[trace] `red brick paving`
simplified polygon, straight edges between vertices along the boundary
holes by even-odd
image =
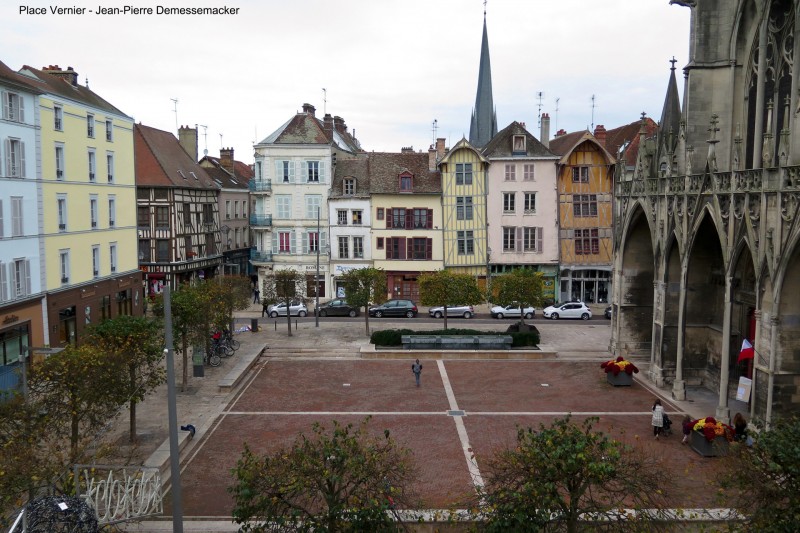
[[[230,473],[246,441],[255,452],[271,451],[290,444],[298,433],[310,434],[313,421],[327,423],[331,420],[358,423],[363,417],[359,415],[258,414],[262,412],[289,413],[319,411],[342,413],[365,412],[411,413],[439,412],[443,415],[394,414],[374,415],[370,426],[378,432],[388,428],[400,443],[411,448],[421,477],[415,488],[422,508],[458,507],[470,490],[470,479],[453,418],[444,414],[450,408],[436,361],[423,360],[422,387],[415,387],[409,360],[304,360],[268,361],[242,395],[227,409],[245,414],[226,414],[208,434],[186,466],[182,478],[185,516],[230,516],[232,501],[225,489],[233,482]],[[556,418],[551,415],[486,415],[481,412],[610,412],[602,417],[596,428],[614,433],[663,459],[664,483],[674,507],[720,506],[712,480],[722,464],[718,459],[702,458],[680,442],[680,415],[673,415],[674,435],[654,441],[648,412],[654,399],[652,393],[636,383],[631,387],[611,387],[598,363],[529,361],[445,361],[445,367],[459,408],[466,410],[465,426],[480,468],[480,458],[513,441],[517,424],[537,427]],[[675,409],[664,400],[667,412]],[[576,422],[585,418],[576,414]]]

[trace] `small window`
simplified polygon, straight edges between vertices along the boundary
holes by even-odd
[[[585,166],[580,167],[572,167],[572,179],[573,183],[589,183],[589,168]]]
[[[377,208],[376,215],[376,219],[379,220],[384,220],[384,215],[385,211],[384,208]]]
[[[349,238],[346,236],[339,236],[338,239],[338,257],[341,259],[349,259]]]
[[[379,249],[384,249],[384,238],[382,237],[378,237],[376,241],[376,248]]]
[[[344,180],[344,187],[343,194],[346,196],[351,196],[355,194],[355,187],[356,183],[354,178],[348,178]]]
[[[413,185],[413,181],[412,176],[405,175],[400,177],[400,192],[408,192],[412,191]]]
[[[338,225],[347,225],[347,210],[338,210],[337,213],[337,219]]]
[[[503,213],[515,213],[515,193],[511,193],[503,193]]]
[[[156,209],[156,228],[169,228],[169,208],[165,206],[157,206]]]
[[[362,211],[360,210],[353,210],[352,213],[352,224],[355,225],[361,225],[362,223]]]
[[[114,183],[114,153],[108,152],[106,157],[107,161],[107,179],[108,183]]]
[[[516,165],[514,164],[506,164],[505,167],[505,181],[515,181],[516,179],[515,173],[516,169]]]
[[[95,134],[95,122],[94,115],[90,114],[87,114],[87,136],[90,138],[94,138]]]
[[[523,177],[523,181],[534,181],[535,177],[534,171],[535,165],[533,164],[524,164],[523,169],[524,170]]]
[[[524,192],[524,212],[528,214],[532,214],[536,212],[536,192]]]
[[[24,99],[19,94],[11,92],[3,92],[2,113],[2,117],[7,120],[17,122],[25,122],[24,113]]]
[[[307,181],[310,183],[319,183],[320,179],[320,161],[308,161],[307,164],[308,173],[307,174]]]
[[[526,153],[526,137],[523,135],[514,135],[513,140],[512,153]]]
[[[472,173],[473,172],[471,163],[456,163],[456,185],[472,185],[473,176]]]
[[[113,124],[111,120],[107,120],[105,121],[106,133],[106,140],[109,142],[113,142]]]
[[[63,131],[63,107],[56,105],[54,107],[54,129],[58,131]]]
[[[91,149],[88,153],[88,173],[89,181],[93,183],[96,181],[96,153]]]
[[[56,180],[63,181],[65,176],[64,175],[65,164],[64,159],[64,146],[55,146]]]

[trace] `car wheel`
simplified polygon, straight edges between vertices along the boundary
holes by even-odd
[[[407,311],[405,316],[408,318],[414,318],[414,312],[409,310],[410,311]]]
[[[356,317],[356,311],[354,310],[350,310],[348,314],[348,316],[352,318],[355,317]]]
[[[555,312],[551,314],[551,319],[553,320],[557,320],[559,317],[558,313],[555,313]]]
[[[584,320],[588,320],[590,318],[588,313],[584,313],[581,315],[581,319]]]
[[[468,319],[470,319],[472,317],[472,313],[468,311],[463,314],[463,318]]]
[[[438,319],[441,318],[442,318],[443,314],[442,313],[437,311],[438,312],[435,312],[433,316]]]
[[[278,317],[278,313],[274,311],[272,311],[269,316],[272,318],[276,318]]]
[[[374,313],[376,318],[381,318],[383,316],[383,312],[381,311],[377,311]]]
[[[298,314],[298,316],[302,318],[303,317],[307,316],[307,313],[304,311],[300,311]]]
[[[525,313],[524,318],[527,319],[531,319],[533,318],[533,314],[531,313]]]
[[[322,310],[318,312],[320,317],[325,317],[327,316],[327,312],[325,310]]]
[[[503,313],[497,313],[497,318],[499,319],[503,319],[504,317]]]

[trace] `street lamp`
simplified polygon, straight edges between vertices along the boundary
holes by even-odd
[[[319,306],[319,288],[320,266],[320,245],[321,241],[320,236],[320,209],[318,206],[317,211],[317,222],[316,247],[316,265],[315,288],[315,307],[314,311],[315,315],[315,327],[319,328],[319,314],[318,310]]]
[[[491,299],[490,270],[490,262],[491,248],[487,246],[486,253],[486,282],[487,300]]]

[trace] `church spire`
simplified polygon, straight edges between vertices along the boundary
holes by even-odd
[[[679,94],[675,74],[675,63],[678,61],[673,58],[670,62],[672,64],[671,68],[671,72],[664,104],[662,111],[659,128],[660,145],[670,140],[670,132],[672,135],[672,140],[676,141],[680,128],[681,114]],[[671,145],[666,147],[669,150],[673,150],[675,142],[670,142]]]
[[[469,138],[470,144],[477,147],[484,147],[497,133],[497,123],[492,94],[491,72],[485,6],[484,2],[484,18],[478,84],[475,105],[472,113]]]

